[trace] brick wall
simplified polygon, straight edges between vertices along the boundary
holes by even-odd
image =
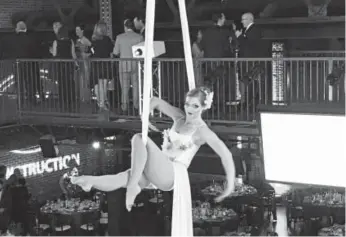
[[[66,155],[79,154],[80,162],[78,169],[81,174],[92,175],[104,173],[115,173],[117,160],[119,152],[113,149],[108,149],[108,153],[101,150],[96,150],[89,145],[83,145],[77,144],[75,145],[59,145],[59,156],[65,157]],[[58,197],[62,193],[59,184],[59,180],[62,175],[67,172],[68,169],[64,168],[58,161],[57,167],[61,168],[61,170],[50,172],[43,172],[43,174],[39,174],[33,175],[29,170],[31,168],[25,169],[28,171],[26,179],[30,193],[36,198],[36,197],[40,200],[46,200]],[[9,152],[1,157],[0,158],[0,164],[8,166],[8,171],[12,171],[14,167],[44,161],[48,159],[43,157],[41,151],[33,154],[16,154]],[[55,167],[52,163],[48,166]]]
[[[12,27],[11,19],[13,14],[17,12],[26,11],[35,11],[50,10],[54,9],[51,0],[1,0],[0,3],[0,28],[8,28]],[[59,4],[60,3],[62,8],[71,8],[72,5],[78,4],[85,1],[81,0],[58,0]]]

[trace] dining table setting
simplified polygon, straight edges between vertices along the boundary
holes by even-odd
[[[95,194],[93,198],[89,199],[81,198],[63,198],[51,201],[47,201],[45,205],[40,208],[41,215],[45,216],[49,220],[50,226],[54,229],[64,223],[63,225],[71,225],[73,233],[77,235],[81,234],[80,228],[86,219],[88,219],[87,223],[92,223],[96,220],[93,219],[100,214],[100,209],[101,205],[100,194]]]
[[[198,201],[194,201],[192,211],[194,226],[194,228],[199,228],[203,230],[205,234],[204,235],[214,236],[218,236],[226,230],[236,229],[239,220],[238,215],[235,211],[229,208],[224,207],[220,205],[215,205],[214,203]]]
[[[241,183],[237,183],[233,192],[226,198],[233,198],[238,197],[255,195],[257,194],[257,190],[253,186]],[[223,193],[223,190],[224,192],[226,186],[226,182],[221,183],[219,182],[214,182],[201,190],[203,196],[216,197]]]
[[[339,222],[345,218],[345,194],[340,192],[332,191],[334,190],[330,190],[325,192],[319,192],[304,196],[303,200],[301,205],[303,209],[304,217],[308,218],[310,217],[314,217],[329,216],[333,218],[333,222]]]
[[[195,202],[195,204],[193,208],[193,219],[195,223],[202,222],[222,222],[236,218],[237,218],[237,213],[232,210],[221,206],[211,207],[211,204],[208,202]]]
[[[47,214],[52,213],[56,213],[68,215],[78,212],[79,213],[91,212],[99,209],[100,207],[100,203],[99,201],[89,200],[88,199],[82,200],[79,198],[73,198],[65,200],[59,199],[56,201],[49,201],[42,207],[41,208],[41,212]]]
[[[318,236],[345,236],[345,225],[335,224],[333,226],[325,227],[318,231]]]
[[[345,207],[345,195],[341,193],[330,191],[329,192],[317,193],[310,195],[304,197],[303,202],[305,204],[309,204],[318,206],[337,207]]]

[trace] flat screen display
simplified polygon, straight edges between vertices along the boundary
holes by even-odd
[[[345,126],[345,116],[337,115],[305,114],[301,114],[270,112],[260,112],[260,120],[262,140],[262,152],[264,163],[265,176],[266,180],[278,182],[306,184],[342,187],[346,187],[345,172],[346,162],[345,149],[346,145]]]

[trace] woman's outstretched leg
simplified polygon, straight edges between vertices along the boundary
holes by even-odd
[[[85,176],[71,177],[71,183],[75,184],[81,187],[84,191],[88,192],[93,188],[101,191],[106,192],[114,191],[120,188],[126,188],[127,186],[130,175],[130,169],[128,170],[114,175],[92,176]],[[142,176],[139,182],[139,187],[143,188],[147,187],[149,184],[148,180],[143,176]]]
[[[116,190],[120,188],[126,188],[130,174],[130,170],[125,171],[114,175],[92,176],[85,176],[71,177],[71,183],[80,186],[84,191],[88,192],[93,188],[94,188],[101,191],[108,192]]]
[[[140,180],[143,175],[143,172],[146,165],[147,159],[147,149],[142,140],[142,138],[140,134],[135,134],[132,139],[131,142],[131,174],[127,185],[126,200],[126,208],[130,211],[134,203],[136,196],[140,193],[141,189],[139,185]]]

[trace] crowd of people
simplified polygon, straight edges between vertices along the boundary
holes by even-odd
[[[60,109],[65,112],[73,112],[77,106],[78,100],[89,104],[93,93],[96,98],[99,112],[109,112],[109,96],[107,92],[118,82],[120,86],[121,110],[125,114],[130,109],[138,112],[139,104],[138,63],[128,60],[132,58],[132,46],[144,41],[145,29],[145,17],[140,15],[132,19],[125,19],[124,24],[124,32],[116,36],[114,40],[108,36],[108,26],[101,21],[96,24],[90,39],[86,34],[86,30],[84,24],[77,24],[72,35],[71,30],[60,22],[53,23],[54,40],[48,45],[43,43],[33,34],[28,33],[25,22],[21,21],[16,24],[15,34],[1,40],[1,59],[31,59],[44,58],[46,50],[52,58],[60,60],[49,63],[49,77],[59,85],[57,91]],[[241,27],[234,24],[230,27],[225,25],[226,18],[224,13],[216,13],[212,18],[214,25],[197,32],[192,43],[192,54],[195,61],[194,68],[197,86],[209,85],[216,76],[205,75],[206,67],[212,72],[218,72],[231,78],[225,78],[226,83],[232,83],[231,87],[225,85],[224,88],[236,88],[236,77],[234,73],[225,73],[227,69],[218,62],[207,64],[197,60],[201,58],[252,58],[265,57],[268,52],[265,47],[260,46],[262,37],[260,27],[255,24],[253,13],[244,13],[241,20]],[[45,99],[43,84],[40,74],[41,64],[34,61],[17,63],[18,68],[15,79],[18,85],[17,89],[20,91],[22,102],[36,104],[38,94],[42,101]],[[245,81],[239,85],[243,103],[247,95],[259,94],[257,92],[253,93],[246,90],[249,81]],[[248,66],[240,63],[237,68],[243,68],[241,78],[246,77],[243,70],[248,71]],[[115,57],[126,59],[116,63],[106,60]],[[102,59],[100,60],[88,60],[90,59]],[[230,93],[236,94],[236,90]],[[260,80],[262,84],[265,80]]]
[[[71,33],[69,28],[60,22],[53,22],[54,39],[48,49],[35,35],[28,32],[25,22],[21,21],[16,24],[15,30],[16,34],[6,37],[1,40],[1,58],[10,60],[23,59],[33,59],[44,58],[42,51],[49,51],[51,57],[58,60],[50,64],[50,74],[53,80],[57,82],[58,86],[58,95],[60,108],[65,111],[72,111],[75,106],[77,98],[85,102],[90,102],[91,96],[91,91],[93,91],[97,99],[97,105],[100,112],[108,110],[108,100],[107,93],[110,81],[114,79],[114,71],[119,72],[119,77],[122,95],[121,100],[121,109],[126,112],[129,108],[129,90],[131,86],[137,93],[133,93],[133,106],[137,111],[139,101],[138,97],[138,71],[137,64],[126,61],[122,62],[117,65],[102,59],[108,59],[116,57],[129,59],[132,58],[132,46],[144,41],[145,26],[143,17],[138,16],[133,19],[126,19],[124,22],[124,33],[117,36],[115,41],[108,36],[108,27],[105,23],[101,21],[95,24],[91,39],[85,35],[85,26],[81,24],[77,24],[75,28],[74,37],[71,37]],[[45,99],[42,82],[40,76],[40,67],[38,62],[17,62],[18,72],[16,78],[18,84],[17,88],[22,96],[22,101],[26,100],[34,104],[37,102],[36,95],[38,93],[43,101]],[[100,61],[91,61],[87,59],[101,59]],[[115,71],[113,67],[117,67]]]
[[[195,40],[192,45],[192,55],[195,60],[194,68],[196,80],[196,84],[201,85],[210,84],[214,84],[214,80],[221,76],[215,74],[232,76],[232,78],[226,78],[223,82],[228,84],[222,86],[228,88],[236,88],[236,73],[224,72],[231,69],[226,66],[222,66],[222,60],[206,64],[197,60],[203,58],[215,58],[219,59],[226,58],[260,58],[271,57],[269,54],[270,50],[267,46],[266,42],[262,38],[261,28],[255,22],[254,15],[249,12],[243,14],[241,18],[241,27],[232,22],[231,28],[225,25],[227,19],[224,13],[213,14],[212,18],[214,25],[204,30],[198,30],[195,37]],[[249,82],[255,81],[257,75],[252,75],[256,67],[269,68],[268,65],[260,65],[261,63],[257,62],[250,65],[245,62],[240,61],[236,66],[238,70],[232,70],[238,72],[240,81],[239,88],[241,96],[241,102],[244,103],[259,98],[250,98],[245,102],[245,97],[258,97],[258,91],[251,91],[247,90]],[[215,75],[206,76],[204,71],[210,71]],[[265,82],[265,78],[259,80],[262,86]],[[262,98],[271,96],[268,94],[262,95]],[[235,98],[236,91],[231,92]],[[260,86],[255,86],[254,90]]]

